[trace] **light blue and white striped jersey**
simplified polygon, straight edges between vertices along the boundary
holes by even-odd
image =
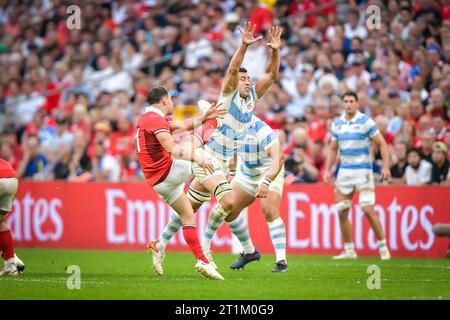
[[[371,138],[379,132],[377,127],[374,121],[366,115],[358,111],[351,121],[345,120],[345,114],[333,122],[331,129],[332,139],[338,142],[340,154],[340,158],[339,175],[345,174],[346,175],[364,174],[369,172],[372,173],[372,161],[370,153]]]
[[[272,158],[267,155],[267,149],[271,147],[279,139],[274,132],[264,121],[253,115],[250,128],[247,130],[244,143],[238,150],[238,155],[241,161],[240,162],[239,170],[247,177],[255,179],[259,179],[266,173],[270,166]]]
[[[253,113],[253,111],[258,100],[254,85],[253,87],[252,85],[249,96],[246,100],[240,97],[238,88],[234,91],[226,95],[220,94],[218,103],[223,103],[222,108],[226,108],[228,112],[222,121],[222,126],[213,133],[209,142],[205,145],[205,149],[214,156],[222,160],[229,161],[244,141],[246,132],[251,125]]]

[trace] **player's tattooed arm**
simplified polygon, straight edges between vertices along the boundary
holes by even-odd
[[[266,69],[265,73],[257,80],[255,84],[255,88],[258,98],[262,97],[266,93],[270,87],[278,77],[279,70],[280,64],[280,53],[279,53],[281,46],[281,36],[283,29],[278,26],[273,26],[268,32],[268,41],[266,44],[270,49],[270,55],[268,63]]]
[[[254,32],[256,28],[256,24],[251,27],[250,21],[244,22],[244,26],[243,30],[239,25],[238,28],[242,35],[242,40],[241,44],[236,51],[233,56],[231,60],[228,68],[221,88],[221,92],[226,95],[232,92],[237,88],[239,79],[238,80],[239,70],[241,66],[248,46],[253,44],[262,38],[262,36],[254,37]]]

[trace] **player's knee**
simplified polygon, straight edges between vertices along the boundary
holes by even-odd
[[[229,214],[226,216],[225,221],[229,223],[233,221],[238,217],[239,213],[231,211],[230,214]]]
[[[219,202],[220,202],[220,204],[225,211],[231,211],[236,200],[236,198],[234,192],[231,190],[225,193]]]
[[[200,206],[205,202],[209,201],[211,197],[211,195],[210,194],[206,192],[202,192],[197,190],[191,186],[187,192],[187,196],[193,207],[194,211],[197,211]]]
[[[367,214],[373,211],[373,207],[375,203],[375,192],[372,190],[361,190],[359,196],[359,203],[364,212]]]
[[[265,204],[263,205],[262,206],[262,211],[267,222],[271,222],[279,217],[279,212],[276,206],[271,204]]]
[[[351,200],[347,199],[339,201],[336,205],[336,209],[337,209],[339,213],[339,217],[344,218],[345,218],[348,216],[348,212],[351,206]]]

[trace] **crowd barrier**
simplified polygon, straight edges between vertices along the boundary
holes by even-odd
[[[7,218],[7,223],[12,227],[16,245],[21,247],[131,250],[143,250],[147,241],[158,238],[167,222],[170,209],[146,183],[119,183],[21,182],[13,210]],[[376,191],[377,203],[375,208],[381,219],[392,255],[402,257],[444,257],[449,239],[435,237],[431,227],[437,223],[450,223],[450,187],[425,187],[379,186]],[[288,254],[337,254],[343,247],[332,187],[321,185],[295,185],[285,187],[281,208],[281,215],[286,224]],[[360,255],[377,255],[376,239],[359,205],[354,201],[350,212],[355,246]],[[250,232],[255,246],[263,253],[273,253],[267,225],[262,214],[259,200],[248,209]],[[231,252],[233,242],[229,228],[223,224],[213,240],[212,250],[216,252]],[[215,203],[205,203],[196,216],[199,235],[205,229],[208,216]],[[184,251],[189,250],[179,231],[169,244],[169,250]]]

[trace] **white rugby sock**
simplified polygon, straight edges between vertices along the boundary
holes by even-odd
[[[271,222],[267,222],[272,243],[275,251],[276,257],[276,263],[282,260],[286,260],[286,232],[285,225],[283,219],[280,217]]]
[[[169,217],[169,221],[165,227],[160,238],[160,239],[157,244],[157,248],[160,250],[165,250],[166,247],[176,232],[180,229],[182,225],[180,217],[175,213],[176,212],[171,211]]]
[[[231,230],[236,237],[237,237],[241,244],[244,250],[244,253],[247,254],[253,253],[255,252],[255,248],[250,237],[248,226],[246,219],[243,219],[242,216],[238,216],[235,220],[231,222],[227,222]]]
[[[348,242],[350,243],[344,243],[344,248],[346,252],[354,252],[354,246],[353,242]]]
[[[202,246],[205,248],[209,249],[211,245],[211,242],[213,238],[215,233],[220,226],[227,215],[228,213],[222,208],[220,204],[217,204],[213,211],[211,213],[209,217],[205,232],[202,241]]]
[[[382,239],[384,240],[380,240],[377,242],[379,250],[386,250],[387,248],[387,246],[386,239]]]

